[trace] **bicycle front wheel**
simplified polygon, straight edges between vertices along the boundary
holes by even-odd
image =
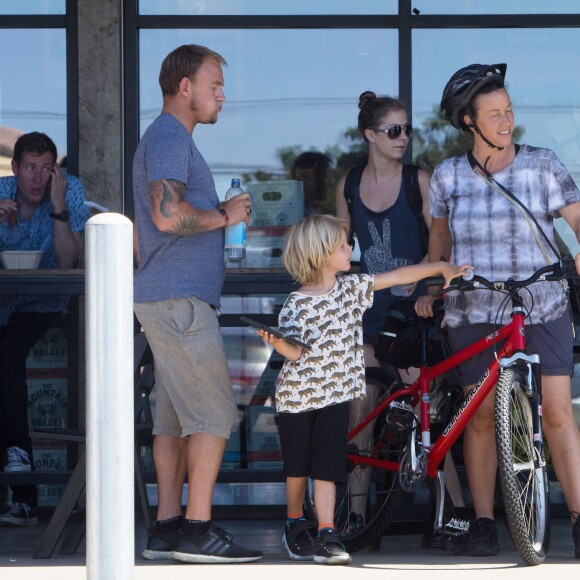
[[[550,537],[549,500],[548,483],[543,452],[540,457],[534,443],[532,401],[526,394],[516,370],[508,368],[503,371],[496,386],[495,409],[496,424],[495,429],[499,475],[508,527],[516,549],[524,561],[529,565],[537,565],[543,562],[548,550]]]

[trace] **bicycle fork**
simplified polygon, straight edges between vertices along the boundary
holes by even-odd
[[[543,450],[543,436],[541,423],[542,411],[541,366],[539,356],[536,354],[515,353],[512,357],[506,358],[502,358],[500,362],[502,368],[510,366],[516,367],[520,377],[520,382],[521,386],[531,403],[532,422],[533,434],[533,442],[535,453],[534,468],[545,468],[545,460]]]

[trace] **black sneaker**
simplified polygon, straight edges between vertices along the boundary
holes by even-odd
[[[286,549],[291,559],[296,560],[312,560],[314,556],[315,547],[313,538],[309,530],[317,525],[315,522],[309,522],[305,519],[298,519],[286,524],[284,533],[282,537],[282,544]]]
[[[334,530],[323,529],[315,541],[315,545],[314,562],[333,565],[349,564],[352,560],[350,555],[346,551],[345,547],[339,540]]]
[[[235,563],[252,562],[262,558],[262,552],[248,549],[234,544],[232,536],[217,526],[212,526],[206,533],[191,537],[187,536],[180,530],[178,534],[179,544],[171,553],[171,559],[189,563]]]
[[[0,525],[23,526],[38,525],[38,519],[35,514],[33,509],[28,504],[15,502],[17,503],[13,503],[9,511],[1,515],[0,516]]]
[[[580,559],[580,514],[574,522],[572,532],[573,540],[575,547],[575,557]]]
[[[487,518],[478,518],[470,524],[469,533],[469,537],[467,547],[465,554],[469,556],[481,557],[498,555],[500,550],[499,546],[497,528],[494,520]]]
[[[177,546],[179,542],[178,531],[163,534],[154,528],[151,528],[148,533],[148,540],[146,549],[142,553],[143,558],[150,560],[171,560],[171,553]]]

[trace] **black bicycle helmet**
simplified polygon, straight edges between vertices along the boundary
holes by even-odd
[[[460,115],[464,109],[468,106],[473,96],[483,87],[491,82],[499,82],[503,87],[507,66],[504,62],[503,64],[490,65],[472,64],[457,71],[450,79],[446,85],[443,94],[440,105],[441,109],[446,119],[456,128],[462,128],[462,122]]]

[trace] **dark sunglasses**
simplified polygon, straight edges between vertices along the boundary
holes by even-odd
[[[386,133],[389,138],[393,140],[399,138],[403,130],[407,138],[411,136],[413,130],[412,125],[407,123],[406,125],[394,124],[385,129],[372,129],[376,133]]]

